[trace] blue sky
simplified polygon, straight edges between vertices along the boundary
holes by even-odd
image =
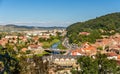
[[[82,21],[86,21],[86,20],[101,16],[106,14],[116,12],[120,12],[120,0],[0,0],[0,24],[13,24],[24,25],[45,26],[45,27],[52,26],[64,26],[66,27],[72,24],[73,23]]]

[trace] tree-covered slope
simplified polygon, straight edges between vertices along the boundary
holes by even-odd
[[[70,42],[73,43],[79,43],[80,41],[83,42],[87,41],[90,42],[95,42],[95,39],[99,38],[101,36],[97,37],[91,36],[89,37],[90,36],[86,37],[82,37],[82,40],[80,35],[79,37],[79,32],[90,32],[91,34],[95,34],[95,36],[98,35],[109,35],[113,34],[117,32],[120,32],[120,12],[115,13],[109,14],[99,17],[95,18],[96,19],[91,19],[87,21],[83,22],[78,22],[73,24],[68,27],[67,28],[67,32],[68,30],[67,35],[70,39]],[[92,38],[94,37],[94,39],[91,40],[91,38]],[[83,38],[87,38],[88,39],[83,39]]]

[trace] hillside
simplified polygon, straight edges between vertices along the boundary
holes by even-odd
[[[5,31],[3,32],[8,31],[6,32],[15,31],[25,31],[28,30],[26,31],[31,30],[45,30],[58,29],[65,29],[65,27],[43,27],[29,26],[20,26],[12,24],[9,24],[5,25],[0,25],[0,31]]]
[[[67,35],[69,38],[71,43],[78,43],[87,41],[90,42],[95,42],[96,39],[101,38],[101,35],[112,35],[117,32],[120,32],[120,12],[116,13],[114,13],[105,15],[100,17],[97,17],[93,19],[87,20],[89,21],[82,22],[78,22],[73,24],[68,27],[67,26],[67,31],[68,31]],[[81,32],[87,32],[91,33],[91,34],[87,36],[82,36],[78,34]]]

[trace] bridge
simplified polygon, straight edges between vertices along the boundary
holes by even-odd
[[[44,49],[44,51],[52,53],[50,52],[58,52],[63,53],[67,52],[67,50],[63,50],[57,49]]]

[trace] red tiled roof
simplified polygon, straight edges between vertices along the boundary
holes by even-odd
[[[87,32],[81,32],[78,34],[83,35],[89,35],[91,33]]]
[[[96,50],[96,48],[92,46],[88,46],[90,47],[84,48],[84,50],[88,50],[91,51]]]
[[[79,52],[77,53],[89,55],[97,52],[97,51],[96,47],[89,45],[83,47],[82,48],[73,50],[72,52],[73,54]]]
[[[118,55],[117,58],[118,59],[120,60],[120,55]]]
[[[32,38],[35,40],[38,40],[39,38],[40,37],[36,36]]]
[[[114,52],[108,52],[107,55],[108,56],[113,57],[111,56],[116,56],[118,55]]]
[[[22,48],[21,51],[24,52],[28,49],[26,48]]]

